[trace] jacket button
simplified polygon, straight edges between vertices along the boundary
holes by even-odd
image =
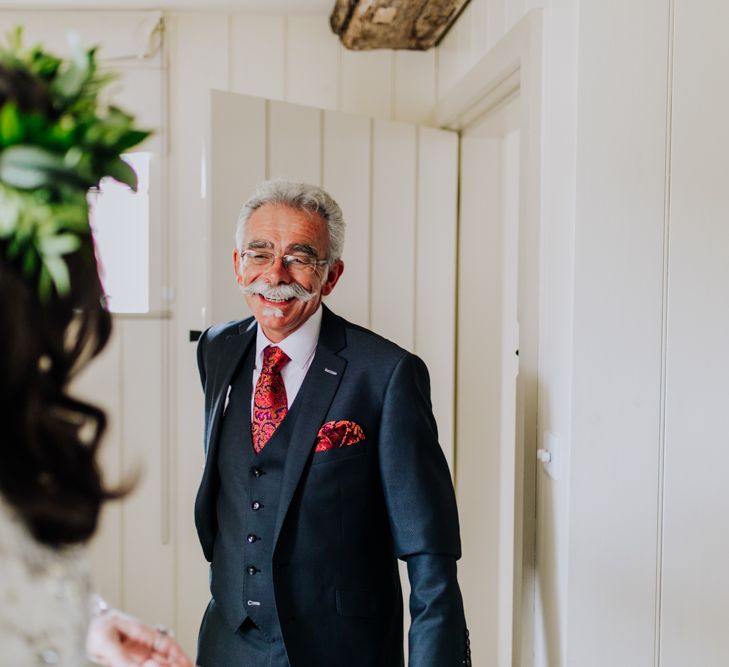
[[[262,504],[258,501],[254,501],[253,503],[252,501],[251,507],[253,511],[258,511],[262,506]]]
[[[259,571],[256,567],[251,565],[247,567],[247,571],[249,575],[254,575]]]
[[[247,538],[247,542],[251,544],[255,542],[258,538],[259,539],[256,535],[252,534],[248,534],[246,540]]]
[[[258,467],[253,467],[251,470],[253,476],[257,478],[261,477],[264,473],[262,469]]]

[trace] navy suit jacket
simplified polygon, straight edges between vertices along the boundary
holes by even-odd
[[[411,586],[410,667],[447,667],[470,664],[467,633],[460,590],[456,578],[456,562],[461,553],[456,502],[449,471],[438,440],[431,404],[428,372],[421,359],[370,331],[345,321],[325,307],[315,356],[297,400],[302,400],[284,468],[279,509],[275,525],[272,571],[277,613],[292,667],[396,667],[403,664],[402,599],[396,559],[406,560]],[[198,363],[205,396],[205,443],[206,463],[195,506],[195,520],[204,555],[211,562],[217,529],[216,500],[220,482],[215,461],[227,389],[243,357],[255,349],[256,327],[253,318],[208,328],[198,343]],[[355,445],[314,453],[316,436],[323,423],[339,420],[355,421],[363,430],[366,438]]]

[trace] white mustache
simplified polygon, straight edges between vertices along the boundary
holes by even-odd
[[[295,298],[303,302],[309,301],[316,296],[316,292],[307,290],[297,283],[283,284],[272,286],[260,279],[241,289],[245,295],[260,295],[267,299],[280,300],[286,300]]]

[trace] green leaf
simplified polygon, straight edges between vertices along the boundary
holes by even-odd
[[[50,175],[56,171],[63,170],[63,162],[60,157],[38,146],[26,145],[15,145],[5,150],[0,153],[0,180],[6,184],[21,189],[31,189],[47,186],[51,180]]]
[[[5,104],[0,110],[0,145],[7,146],[18,143],[23,140],[24,130],[23,123],[18,111],[16,103],[11,101]]]
[[[42,265],[41,268],[38,281],[38,290],[41,301],[46,302],[50,299],[52,288],[52,279],[50,274],[45,265]]]
[[[151,133],[150,131],[138,130],[130,130],[121,137],[113,147],[116,152],[122,153],[144,141]]]
[[[104,164],[102,171],[103,174],[113,178],[118,181],[127,185],[134,191],[137,192],[137,176],[133,169],[125,162],[120,158],[115,158]]]
[[[38,244],[39,249],[44,256],[49,255],[56,255],[58,256],[68,254],[77,251],[81,246],[81,241],[77,235],[67,233],[40,239]]]
[[[38,258],[37,254],[33,248],[28,248],[25,252],[23,259],[22,267],[23,271],[26,275],[33,275],[37,269],[38,263]]]
[[[84,84],[88,81],[93,70],[93,55],[85,52],[81,49],[77,35],[71,31],[68,36],[69,45],[71,46],[72,58],[54,79],[51,85],[52,92],[59,95],[67,100],[72,100],[78,97],[82,91]]]
[[[42,259],[43,265],[42,272],[44,268],[48,273],[52,281],[55,285],[57,291],[60,295],[64,295],[68,293],[70,288],[70,279],[68,269],[66,263],[61,257],[54,255],[47,256],[43,254]]]

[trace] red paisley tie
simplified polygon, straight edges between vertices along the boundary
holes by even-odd
[[[271,437],[287,413],[287,398],[285,386],[280,371],[284,364],[289,361],[289,357],[279,347],[269,346],[264,349],[262,370],[255,386],[252,428],[252,434],[253,446],[256,453],[260,452]]]

